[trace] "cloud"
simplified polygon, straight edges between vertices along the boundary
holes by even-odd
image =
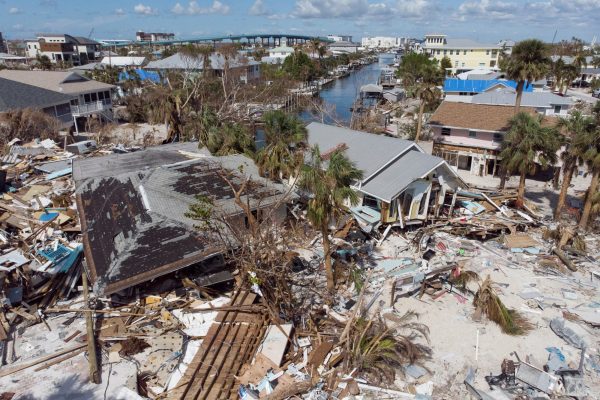
[[[249,10],[248,14],[255,16],[265,16],[270,15],[270,13],[267,9],[265,5],[263,0],[256,0],[253,4]]]
[[[436,6],[429,0],[397,0],[395,7],[396,11],[399,16],[408,17],[423,17],[436,11]]]
[[[120,15],[121,16],[126,14],[125,10],[122,8],[118,8],[114,10],[114,14],[116,15]]]
[[[11,7],[8,12],[10,12],[8,13],[12,15],[19,14],[21,11],[16,7]]]
[[[516,4],[502,1],[482,0],[480,1],[468,1],[461,4],[454,15],[460,20],[465,21],[472,18],[492,18],[497,20],[500,19],[513,19],[518,12],[519,6]]]
[[[293,14],[295,16],[302,18],[348,18],[357,17],[368,12],[369,4],[367,0],[297,0]]]
[[[218,0],[214,0],[210,7],[201,7],[197,1],[190,1],[186,8],[179,2],[175,4],[171,10],[172,14],[183,15],[185,14],[190,15],[215,14],[225,15],[230,13],[231,9],[229,5],[225,4]]]
[[[156,15],[158,14],[158,10],[150,6],[139,3],[134,7],[134,11],[136,14],[147,15]]]

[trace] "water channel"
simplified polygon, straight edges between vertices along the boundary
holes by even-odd
[[[322,104],[321,108],[325,110],[324,123],[330,123],[339,122],[346,126],[350,125],[352,113],[351,108],[358,96],[361,86],[371,83],[376,84],[382,68],[394,62],[394,54],[380,54],[377,62],[367,65],[360,69],[352,71],[348,76],[335,80],[330,84],[323,88],[319,94]],[[305,121],[321,121],[322,114],[313,112],[309,110],[302,110],[297,114]],[[259,149],[265,146],[265,138],[264,131],[260,128],[256,130],[256,144]]]
[[[352,71],[347,77],[338,79],[322,89],[319,95],[323,102],[323,109],[333,116],[331,117],[325,117],[325,123],[334,123],[334,119],[349,127],[352,114],[351,108],[358,96],[361,86],[371,83],[376,84],[380,75],[382,68],[394,62],[394,54],[380,54],[378,62],[368,65],[359,70]],[[301,118],[307,121],[316,119],[320,120],[320,116],[316,117],[312,112],[304,111],[300,113]]]

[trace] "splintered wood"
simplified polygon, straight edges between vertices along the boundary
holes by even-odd
[[[234,306],[247,306],[254,303],[256,295],[248,292],[236,292],[233,297],[230,310],[220,311],[204,339],[200,348],[185,373],[178,388],[168,397],[183,400],[211,400],[237,398],[237,392],[238,384],[234,376],[241,373],[242,366],[251,360],[264,336],[267,325],[267,311],[258,312],[254,309],[241,308],[237,311]]]

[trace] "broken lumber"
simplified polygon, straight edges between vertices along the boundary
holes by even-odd
[[[59,357],[68,353],[79,350],[85,347],[87,344],[83,344],[68,349],[59,351],[50,355],[44,356],[40,358],[18,365],[11,366],[7,368],[0,368],[0,377],[4,377],[31,367],[38,365],[54,358]]]
[[[40,366],[35,369],[34,372],[38,372],[42,370],[46,369],[51,366],[58,364],[71,358],[85,351],[84,347],[80,348],[80,349],[57,358],[51,361],[47,362]]]
[[[101,380],[98,366],[98,362],[96,354],[95,332],[94,331],[92,310],[86,312],[87,343],[90,380],[93,383],[99,384]],[[84,296],[84,300],[85,304],[89,304],[89,295],[87,275],[84,267],[82,269],[82,281]]]
[[[577,268],[572,262],[566,255],[563,251],[556,247],[554,247],[553,249],[554,255],[555,253],[558,257],[565,265],[568,269],[574,272],[577,271]]]

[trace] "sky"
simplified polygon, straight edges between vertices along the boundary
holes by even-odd
[[[569,39],[574,36],[589,42],[596,36],[600,39],[600,0],[364,0],[89,0],[0,0],[0,30],[7,39],[33,38],[36,33],[65,33],[97,39],[133,39],[137,30],[156,32],[174,32],[179,39],[218,35],[262,33],[291,33],[320,36],[331,34],[353,35],[354,42],[365,36],[400,36],[421,38],[428,33],[443,33],[456,38],[469,38],[483,42],[495,42],[502,39],[516,40],[533,37],[551,41],[557,31],[556,40]]]

